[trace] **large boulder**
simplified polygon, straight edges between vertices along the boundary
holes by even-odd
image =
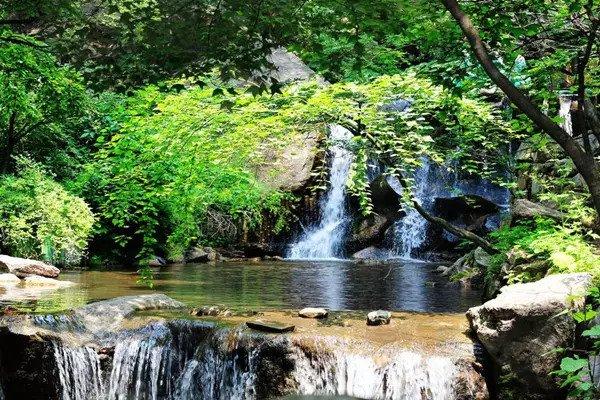
[[[185,261],[188,263],[197,263],[212,262],[219,261],[221,257],[217,251],[211,247],[205,246],[206,247],[194,246],[187,251],[185,255]]]
[[[268,61],[273,64],[274,70],[270,71],[269,75],[280,83],[285,84],[297,81],[305,81],[315,77],[322,85],[326,82],[323,79],[317,76],[315,72],[309,67],[295,54],[286,50],[285,48],[280,47],[273,50],[271,54],[268,57]]]
[[[399,195],[392,187],[385,176],[381,175],[370,184],[373,213],[363,218],[356,218],[351,230],[350,235],[346,243],[346,250],[350,253],[372,246],[376,246],[381,245],[384,240],[387,231],[404,213],[401,209],[400,199]]]
[[[577,273],[552,275],[533,283],[519,284],[502,287],[497,297],[477,307],[472,308],[466,313],[473,332],[489,353],[499,371],[504,375],[510,375],[525,399],[556,399],[560,392],[553,377],[548,374],[557,368],[560,356],[554,350],[560,347],[566,347],[572,338],[575,328],[575,324],[571,316],[562,313],[570,304],[571,296],[585,294],[592,282],[590,274]]]
[[[266,142],[257,153],[257,165],[252,166],[259,181],[274,189],[294,192],[305,188],[311,177],[311,173],[316,162],[319,142],[324,138],[323,132],[315,131],[299,134],[300,133],[289,132],[284,146],[279,145],[273,146]],[[268,75],[283,84],[306,81],[315,77],[320,84],[325,84],[325,81],[306,65],[297,55],[282,48],[275,48],[267,59],[273,64],[274,70],[268,71]]]
[[[372,246],[361,250],[353,254],[351,258],[358,260],[380,260],[388,258],[390,253],[389,250],[385,250]]]
[[[56,278],[60,274],[60,270],[53,266],[40,261],[28,259],[13,257],[5,255],[0,255],[0,272],[11,273],[21,278],[24,278],[28,276],[35,275],[51,278]]]
[[[544,217],[559,220],[563,218],[564,214],[550,207],[540,204],[532,202],[526,199],[516,199],[512,206],[512,213],[513,219],[531,219],[539,217]]]
[[[126,318],[131,316],[136,312],[152,310],[171,310],[185,308],[184,304],[165,295],[160,293],[154,294],[125,296],[97,302],[76,309],[74,313],[77,318],[80,318],[83,323],[89,330],[93,332],[105,330],[114,330]]]

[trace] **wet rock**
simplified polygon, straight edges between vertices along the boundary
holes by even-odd
[[[63,288],[70,287],[75,285],[75,283],[68,281],[61,281],[56,279],[48,278],[41,276],[37,276],[29,276],[24,278],[22,282],[25,287],[35,287],[54,288],[58,289],[59,288]]]
[[[211,247],[206,246],[204,247],[195,246],[190,249],[186,252],[185,259],[185,263],[195,263],[214,262],[220,260],[220,254],[215,250]]]
[[[328,311],[324,308],[318,308],[308,307],[300,310],[298,313],[299,316],[305,318],[323,318],[327,317],[328,313]]]
[[[367,314],[367,325],[374,326],[380,325],[389,324],[391,319],[391,312],[383,310],[376,310],[378,311],[373,311]]]
[[[489,393],[483,374],[483,366],[476,361],[464,360],[459,360],[457,363],[458,371],[454,378],[454,381],[452,387],[454,395],[453,399],[458,400],[488,400],[490,397]]]
[[[156,310],[164,310],[185,308],[184,304],[169,297],[163,294],[147,294],[149,295],[125,296],[89,304],[75,310],[75,316],[81,318],[86,327],[91,331],[108,330],[116,329],[121,322],[127,317],[139,311]]]
[[[353,259],[362,260],[381,260],[386,258],[389,256],[389,252],[378,248],[373,246],[366,248],[355,253],[352,256]]]
[[[1,328],[0,333],[0,353],[1,357],[0,364],[2,368],[1,379],[5,399],[49,400],[61,399],[59,379],[56,375],[57,367],[52,341],[42,339],[35,335],[30,336],[26,335],[14,334],[7,329]]]
[[[167,260],[161,257],[156,257],[148,261],[148,266],[153,267],[159,267],[167,265]]]
[[[5,255],[0,255],[0,272],[6,272],[14,274],[19,277],[22,278],[32,275],[37,275],[55,279],[60,274],[60,270],[53,266],[40,261],[14,257],[12,257]]]
[[[0,286],[2,286],[6,285],[11,286],[18,285],[21,281],[17,276],[11,273],[0,273]]]
[[[383,175],[381,175],[372,182],[370,186],[372,194],[373,213],[366,217],[356,218],[351,228],[351,232],[345,245],[347,252],[352,253],[368,247],[381,245],[384,240],[386,231],[391,228],[395,221],[402,217],[404,213],[401,209],[400,198]]]
[[[268,321],[257,320],[253,321],[249,321],[245,323],[249,328],[265,332],[274,333],[286,333],[291,332],[295,330],[295,326],[293,325],[286,324],[273,321]]]
[[[549,399],[558,398],[560,391],[553,377],[548,374],[558,367],[560,355],[553,350],[560,347],[567,347],[571,340],[575,329],[575,323],[569,315],[561,314],[568,305],[569,298],[574,295],[583,295],[591,284],[591,276],[587,274],[559,274],[552,275],[533,283],[517,284],[503,287],[497,297],[477,307],[472,308],[466,313],[472,330],[489,354],[499,369],[514,376],[524,399]]]
[[[532,202],[528,200],[524,199],[516,199],[514,202],[511,210],[512,212],[513,219],[533,219],[537,217],[544,217],[553,219],[560,220],[564,218],[564,214],[554,209],[544,205]]]
[[[199,308],[194,308],[190,313],[191,315],[198,316],[218,316],[227,317],[232,315],[232,313],[229,309],[224,306],[203,306]]]

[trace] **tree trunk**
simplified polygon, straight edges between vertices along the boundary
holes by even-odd
[[[15,134],[16,114],[14,111],[9,118],[9,123],[6,132],[6,137],[5,142],[0,155],[0,174],[4,174],[8,172],[10,167],[11,157],[15,147]]]
[[[519,109],[529,118],[533,121],[535,125],[559,144],[574,163],[577,169],[581,174],[589,189],[596,212],[600,217],[600,172],[593,155],[586,153],[576,141],[546,115],[526,96],[517,88],[511,82],[494,64],[478,32],[467,15],[461,9],[456,0],[442,0],[445,6],[460,26],[468,41],[477,59],[487,74]]]

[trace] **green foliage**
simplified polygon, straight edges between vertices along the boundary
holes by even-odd
[[[391,75],[401,73],[406,67],[434,57],[446,59],[460,53],[461,39],[460,32],[441,7],[425,1],[405,1],[389,0],[374,2],[359,0],[343,0],[335,2],[323,1],[308,1],[298,12],[299,25],[298,38],[291,45],[311,67],[331,82],[348,81],[367,81],[382,75]]]
[[[86,150],[79,136],[87,121],[90,106],[86,92],[79,75],[70,68],[58,66],[56,59],[45,50],[25,44],[4,44],[0,41],[0,122],[0,173],[14,172],[14,156],[25,155],[44,164],[62,177],[69,176],[79,160],[85,157]]]
[[[53,181],[38,164],[20,158],[18,175],[0,177],[0,246],[2,250],[15,256],[42,259],[58,265],[77,265],[85,253],[88,241],[94,221],[94,217],[86,203],[81,199],[70,194],[59,184]]]
[[[241,95],[232,97],[231,111],[222,108],[222,98],[212,94],[213,89],[194,87],[176,94],[163,93],[156,87],[150,86],[130,97],[114,96],[103,97],[113,111],[104,120],[104,127],[97,138],[98,152],[95,159],[73,185],[97,210],[101,222],[98,235],[115,242],[123,258],[143,260],[155,252],[167,253],[171,258],[180,257],[185,249],[195,241],[218,245],[227,244],[239,238],[242,230],[257,227],[267,212],[275,222],[274,227],[282,229],[287,211],[281,203],[290,196],[257,180],[257,172],[288,145],[302,141],[302,134],[318,129],[318,125],[292,123],[300,118],[293,109],[298,99],[315,91],[314,85],[301,92],[291,88],[279,97]],[[270,171],[275,174],[285,165],[275,166]]]
[[[600,287],[592,287],[586,297],[585,302],[582,307],[569,309],[567,311],[579,325],[584,327],[583,331],[580,335],[579,346],[568,349],[558,349],[558,351],[566,354],[561,360],[559,369],[551,373],[560,379],[562,387],[569,390],[569,398],[580,400],[592,400],[597,399],[600,394],[600,382],[594,382],[593,378],[598,371],[595,371],[596,365],[592,360],[600,354],[600,325],[594,325],[594,320],[597,314],[595,310],[600,306]]]
[[[591,273],[596,281],[600,280],[600,256],[594,246],[589,243],[590,238],[586,236],[569,224],[559,224],[549,219],[539,219],[535,221],[524,221],[512,226],[504,226],[491,234],[494,241],[494,246],[499,250],[500,254],[493,257],[493,267],[488,272],[488,280],[499,276],[501,265],[507,261],[506,254],[510,251],[522,251],[529,259],[527,264],[533,264],[536,260],[549,262],[548,273],[562,273],[585,272]],[[518,269],[504,277],[509,283],[530,281],[540,277]]]
[[[366,84],[347,83],[331,85],[308,100],[307,105],[314,113],[329,117],[331,122],[339,123],[354,132],[352,147],[357,156],[351,174],[353,182],[350,186],[352,193],[359,197],[363,210],[370,211],[366,165],[368,160],[379,160],[388,166],[386,173],[391,175],[400,174],[406,178],[409,185],[411,173],[427,158],[465,175],[476,175],[499,182],[505,181],[504,172],[508,162],[506,149],[512,134],[511,129],[492,106],[475,98],[457,96],[432,82],[409,73],[391,76],[382,76]],[[403,99],[409,102],[410,106],[401,112],[394,110],[392,106]]]

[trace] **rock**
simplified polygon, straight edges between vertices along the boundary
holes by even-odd
[[[249,328],[265,332],[276,333],[285,333],[294,331],[295,327],[294,325],[290,325],[272,321],[254,320],[256,321],[249,321],[245,323]]]
[[[271,54],[267,58],[268,61],[272,63],[276,70],[270,72],[271,77],[274,78],[281,83],[290,83],[296,81],[305,81],[315,77],[320,80],[321,84],[325,82],[321,78],[317,77],[316,73],[311,69],[295,54],[286,50],[285,48],[280,47],[273,50]]]
[[[195,246],[190,249],[186,252],[185,259],[185,263],[195,263],[214,262],[220,260],[220,254],[215,250],[211,247],[206,246],[204,247]]]
[[[231,311],[224,306],[203,306],[199,308],[194,308],[190,313],[191,315],[198,316],[224,316],[224,317],[232,315]]]
[[[490,267],[492,264],[492,256],[480,247],[478,247],[474,250],[473,254],[475,265],[482,269],[486,269]]]
[[[299,134],[289,133],[286,138],[285,146],[277,145],[273,146],[266,142],[257,153],[255,163],[250,166],[255,173],[258,180],[273,189],[295,192],[305,188],[312,176],[311,174],[317,158],[319,143],[324,136],[322,132],[316,131]],[[325,84],[324,80],[316,75],[299,57],[283,48],[275,48],[267,59],[274,65],[274,70],[267,73],[281,83],[288,83],[307,80],[316,77],[318,82]]]
[[[56,279],[33,275],[34,276],[29,276],[24,278],[22,282],[25,287],[33,287],[33,286],[37,287],[58,288],[64,288],[74,286],[75,284],[74,282],[66,281],[61,281]]]
[[[561,220],[564,216],[564,214],[554,209],[547,206],[532,202],[528,200],[524,199],[516,199],[513,204],[512,209],[512,213],[513,219],[532,219],[538,217],[544,217],[553,219],[557,220]]]
[[[7,285],[11,286],[18,285],[21,281],[16,275],[9,273],[0,273],[0,286],[3,285]]]
[[[552,275],[533,283],[517,284],[503,287],[497,297],[477,307],[472,308],[466,313],[472,330],[500,370],[508,370],[515,378],[524,399],[557,399],[560,391],[550,373],[558,367],[560,355],[552,350],[561,347],[567,347],[572,339],[575,327],[573,319],[567,314],[559,315],[567,306],[568,298],[573,295],[583,295],[591,285],[591,275],[582,273]]]
[[[373,326],[380,325],[389,324],[391,319],[391,312],[383,310],[376,310],[378,311],[373,311],[367,314],[367,325]]]
[[[501,211],[499,206],[490,200],[477,195],[464,195],[453,197],[436,197],[434,201],[433,210],[435,215],[444,219],[456,225],[465,227],[468,230],[476,233],[482,235],[489,233],[490,229],[487,225],[488,220],[493,216],[498,214]]]
[[[451,276],[457,274],[459,274],[473,267],[474,259],[474,252],[471,251],[465,254],[454,262],[450,267],[445,268],[443,275],[447,276]]]
[[[309,308],[304,308],[298,312],[298,316],[305,318],[323,318],[327,317],[328,313],[328,311],[324,308],[317,308],[307,307]]]
[[[352,256],[353,259],[362,260],[380,260],[385,259],[389,257],[389,253],[387,250],[383,250],[373,246],[366,248],[355,253]]]
[[[389,103],[386,104],[381,107],[380,108],[381,111],[392,112],[403,112],[407,110],[411,106],[414,101],[415,100],[409,99],[404,99],[400,98],[394,100]]]
[[[156,257],[148,261],[148,266],[153,267],[159,267],[167,265],[167,260],[161,257]]]
[[[111,330],[118,326],[125,318],[130,316],[139,311],[156,310],[164,310],[185,308],[184,304],[169,297],[163,294],[149,294],[147,295],[139,295],[118,297],[113,299],[92,303],[74,310],[75,316],[82,319],[85,325],[90,331]]]
[[[60,274],[60,270],[53,266],[40,261],[20,258],[7,256],[8,255],[0,255],[0,272],[8,272],[14,274],[19,277],[22,278],[32,275],[37,275],[55,279]]]
[[[260,157],[263,161],[253,168],[259,181],[274,189],[293,192],[298,191],[304,188],[312,177],[313,168],[317,159],[318,145],[323,135],[319,132],[308,132],[290,138],[284,147],[274,147],[264,146],[260,151]]]

